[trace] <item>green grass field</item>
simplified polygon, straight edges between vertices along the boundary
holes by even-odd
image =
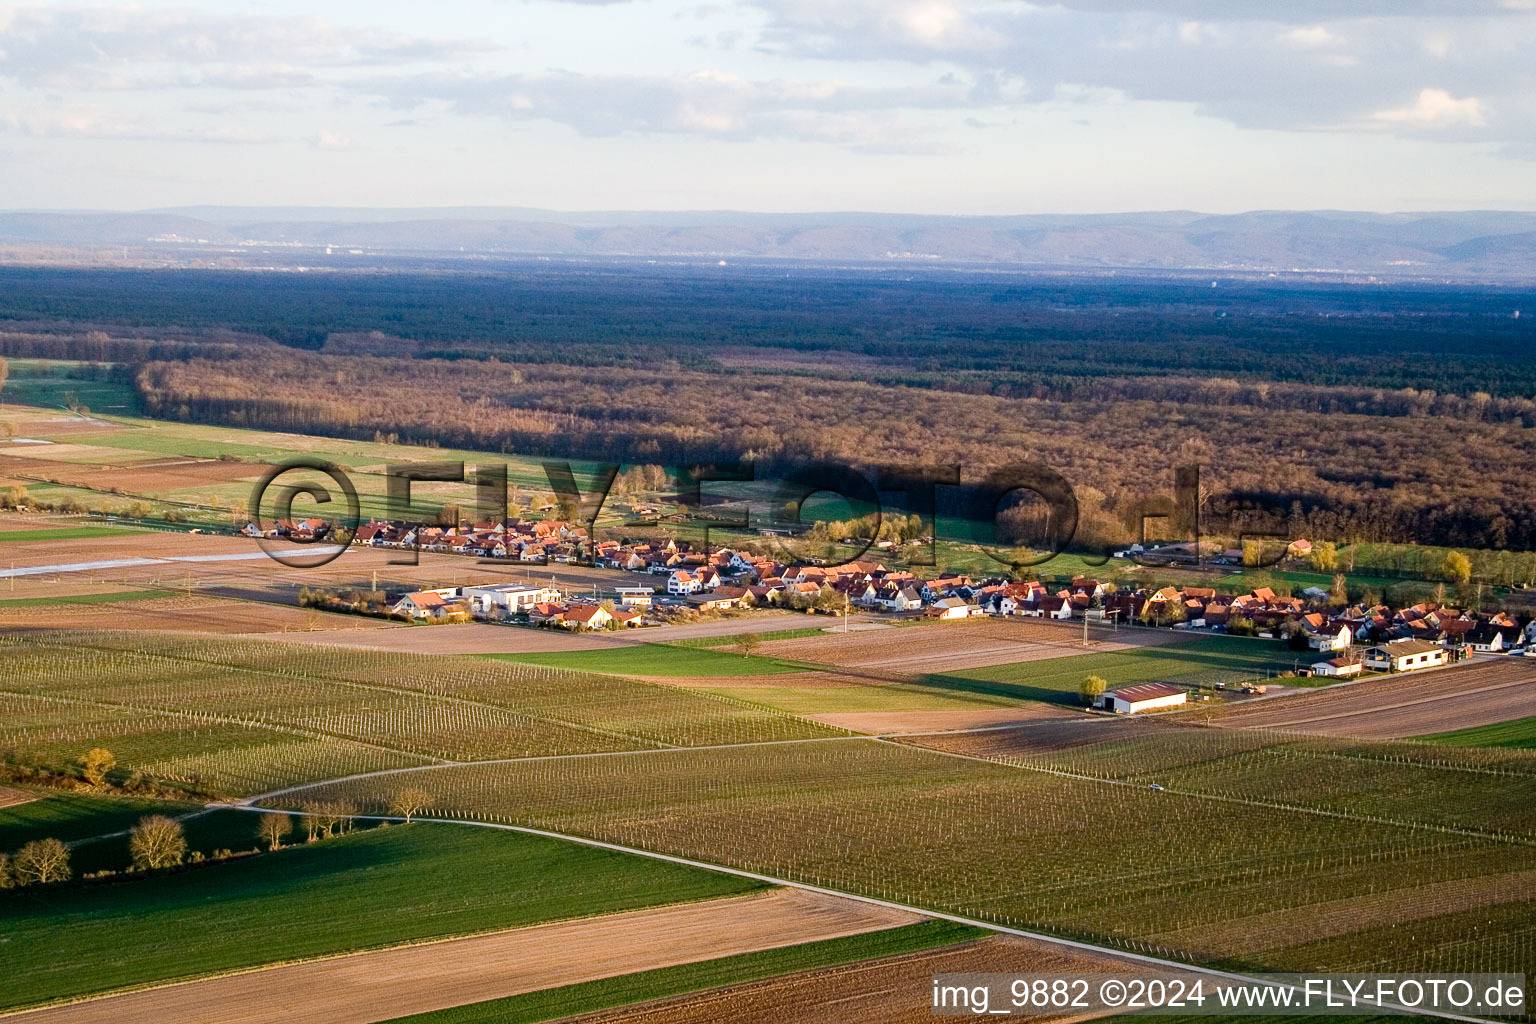
[[[647,643],[641,645],[577,651],[521,654],[491,654],[481,656],[487,659],[577,671],[606,673],[620,675],[693,677],[719,676],[724,677],[767,675],[805,670],[803,666],[767,657],[750,656],[730,651]]]
[[[142,410],[137,393],[131,384],[89,379],[78,379],[65,376],[69,369],[81,364],[69,361],[51,361],[27,359],[8,359],[9,376],[0,395],[0,400],[58,410],[66,408],[71,396],[80,404],[90,408],[93,412],[117,415],[135,415]]]
[[[104,870],[122,871],[132,866],[127,834],[142,817],[157,814],[181,818],[189,849],[210,855],[219,850],[247,851],[259,845],[254,816],[203,812],[202,804],[142,798],[77,794],[56,790],[39,790],[41,799],[0,811],[0,852],[11,852],[34,839],[55,838],[71,844],[71,869],[76,876]]]
[[[18,598],[0,599],[0,607],[41,607],[57,605],[86,605],[111,604],[163,598],[171,595],[166,590],[145,590],[123,591],[76,595],[65,595],[50,597]]]
[[[785,974],[897,955],[965,942],[989,934],[983,930],[943,921],[929,921],[894,929],[664,968],[396,1019],[389,1024],[529,1024],[652,1000],[741,984]]]
[[[160,813],[176,815],[199,809],[199,804],[175,803],[143,798],[86,795],[54,790],[38,789],[38,800],[0,810],[0,852],[10,852],[33,840],[52,837],[70,843],[130,828],[144,815]]]
[[[404,942],[737,894],[762,887],[741,878],[536,837],[467,827],[418,823],[408,826],[372,830],[262,855],[147,878],[94,886],[62,886],[41,894],[23,890],[0,893],[0,933],[5,936],[7,985],[0,992],[1,1008],[158,981]]]
[[[684,649],[695,648],[721,649],[736,647],[744,633],[725,636],[714,636],[666,641],[667,645]],[[768,642],[776,640],[799,639],[823,635],[824,627],[806,627],[752,633],[759,642]]]
[[[1460,747],[1483,747],[1536,750],[1536,717],[1527,717],[1521,719],[1466,729],[1428,735],[1420,738],[1423,742]]]
[[[922,682],[938,688],[1057,703],[1077,703],[1079,685],[1086,676],[1096,675],[1106,680],[1110,689],[1141,682],[1164,681],[1194,687],[1211,685],[1218,681],[1229,684],[1286,670],[1317,660],[1314,652],[1293,652],[1277,641],[1218,636],[1195,636],[1176,644],[1144,647],[1110,653],[1081,655],[962,670],[925,676]]]
[[[65,527],[49,529],[25,530],[17,530],[0,532],[0,543],[90,539],[141,534],[145,532],[131,528],[100,526],[89,526],[85,527]]]

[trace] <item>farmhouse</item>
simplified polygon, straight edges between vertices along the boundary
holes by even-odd
[[[468,609],[455,606],[456,588],[446,588],[406,594],[392,606],[392,611],[420,619],[440,617],[456,611],[463,611]]]
[[[1145,683],[1108,692],[1103,695],[1102,708],[1121,714],[1132,714],[1183,705],[1187,700],[1187,691],[1179,687],[1161,683]]]
[[[1418,639],[1409,638],[1392,641],[1368,648],[1364,651],[1363,660],[1366,668],[1395,672],[1412,671],[1446,664],[1449,659],[1448,652],[1437,643]]]
[[[567,628],[600,630],[606,628],[615,618],[599,605],[573,605],[561,616],[561,624]]]

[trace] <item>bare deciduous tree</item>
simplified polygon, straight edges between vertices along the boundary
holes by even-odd
[[[389,809],[389,814],[403,817],[408,824],[413,817],[431,804],[432,800],[429,794],[420,788],[412,786],[403,788],[396,792],[390,802]]]
[[[163,815],[151,815],[142,819],[130,832],[130,850],[134,868],[138,870],[160,869],[181,864],[185,855],[187,846],[183,826],[178,822]]]
[[[69,856],[68,846],[56,839],[50,838],[31,842],[22,847],[15,855],[12,868],[15,879],[21,884],[44,884],[66,880],[70,877]]]
[[[269,850],[275,850],[281,847],[283,838],[289,834],[292,829],[292,820],[288,815],[274,812],[265,814],[260,818],[258,829],[261,839],[266,843]]]

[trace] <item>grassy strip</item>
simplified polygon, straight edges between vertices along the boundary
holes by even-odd
[[[739,643],[744,634],[688,638],[666,642],[668,647],[714,649],[734,646]],[[761,643],[779,640],[801,639],[824,635],[824,627],[801,627],[774,631],[758,632],[754,634]]]
[[[0,892],[0,934],[6,937],[6,986],[0,992],[0,1008],[376,947],[725,896],[764,888],[759,882],[539,837],[454,826],[420,823],[357,833],[270,854],[107,885],[33,888]]]
[[[516,654],[489,654],[482,657],[562,669],[622,675],[724,677],[763,675],[803,671],[801,666],[775,659],[714,650],[687,648],[664,644],[647,643],[628,647],[612,647],[593,650]]]
[[[1187,642],[1133,648],[1117,652],[1085,654],[968,669],[924,676],[923,684],[944,689],[1077,705],[1079,685],[1088,674],[1105,678],[1110,689],[1155,680],[1194,686],[1209,685],[1217,680],[1231,684],[1240,679],[1261,678],[1271,671],[1287,670],[1317,660],[1316,652],[1293,652],[1277,641],[1218,636],[1191,636]]]
[[[0,607],[37,607],[59,605],[86,605],[111,604],[163,598],[171,595],[165,590],[144,590],[47,597],[39,597],[8,599],[0,599]]]
[[[1515,749],[1536,749],[1536,716],[1504,722],[1423,736],[1422,741],[1440,745],[1462,747],[1485,747]]]
[[[124,527],[93,526],[89,527],[63,527],[32,530],[20,530],[0,532],[0,543],[99,538],[140,534],[144,531]],[[29,489],[36,490],[40,485],[29,485]]]
[[[968,941],[989,934],[983,930],[943,921],[929,921],[887,930],[640,972],[396,1019],[392,1024],[527,1024],[765,979],[790,973],[897,955]]]

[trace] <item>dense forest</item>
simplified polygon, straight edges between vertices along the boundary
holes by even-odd
[[[135,363],[145,408],[167,418],[637,463],[756,458],[771,472],[809,459],[958,464],[971,481],[1002,465],[1028,460],[1052,467],[1074,486],[1097,536],[1170,492],[1173,465],[1202,465],[1210,494],[1256,502],[1316,536],[1536,549],[1536,484],[1528,470],[1536,443],[1536,294],[1506,288],[1167,278],[748,268],[520,265],[499,272],[278,274],[180,271],[56,271],[0,269],[0,353]]]

